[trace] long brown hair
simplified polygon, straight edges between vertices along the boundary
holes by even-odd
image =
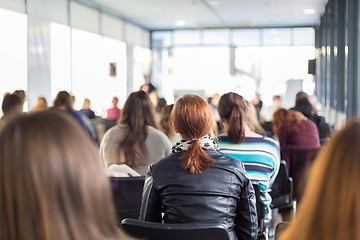
[[[280,108],[274,113],[273,118],[273,122],[272,120],[273,126],[273,131],[275,135],[277,135],[278,129],[281,125],[286,124],[290,124],[295,122],[297,125],[301,126],[301,120],[304,119],[304,116],[299,112],[294,111],[285,109],[286,108]]]
[[[219,116],[227,121],[228,125],[227,134],[231,141],[235,143],[240,143],[244,141],[245,137],[245,119],[246,103],[243,97],[233,92],[229,92],[229,93],[222,95],[219,101],[218,108]]]
[[[185,170],[189,170],[192,174],[197,173],[201,173],[207,170],[214,162],[201,147],[197,140],[206,135],[212,133],[214,125],[214,120],[209,106],[205,100],[197,95],[189,94],[185,94],[176,101],[171,116],[175,128],[185,140],[192,140],[191,144],[184,154],[179,158],[181,167]]]
[[[72,102],[71,99],[71,95],[66,91],[59,91],[55,98],[53,102],[53,106],[56,107],[63,107],[67,110],[73,110]]]
[[[131,167],[135,167],[137,160],[139,160],[143,157],[147,155],[147,150],[145,146],[145,140],[148,134],[147,126],[151,126],[157,129],[157,125],[155,119],[155,115],[154,108],[147,93],[141,90],[136,92],[131,93],[127,99],[121,112],[120,123],[127,125],[129,130],[126,136],[119,144],[119,152],[118,157],[121,153],[124,154],[126,164]],[[140,147],[140,152],[135,150],[134,144],[138,143]]]
[[[102,168],[97,149],[82,129],[72,118],[56,111],[48,110],[49,111],[26,114],[7,122],[0,135],[0,239],[13,240],[59,240],[63,239],[92,240],[111,238],[116,238],[114,210],[109,183]]]
[[[360,180],[360,123],[353,121],[347,124],[345,128],[338,132],[322,150],[315,161],[311,172],[305,195],[299,207],[298,213],[294,222],[281,236],[280,240],[311,240],[324,239],[341,240],[345,239],[360,240],[360,192],[359,188]]]

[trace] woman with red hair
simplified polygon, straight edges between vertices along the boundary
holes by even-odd
[[[300,112],[298,112],[281,108],[274,113],[273,120],[273,128],[274,134],[278,137],[280,144],[280,148],[283,149],[289,146],[306,147],[320,147],[320,143],[318,130],[316,124],[312,121],[303,116]]]
[[[231,239],[257,239],[257,222],[255,194],[250,181],[241,162],[220,152],[215,142],[211,137],[215,126],[211,111],[206,101],[197,95],[187,94],[178,99],[171,114],[174,128],[181,136],[182,140],[173,147],[172,154],[164,158],[150,167],[145,181],[140,219],[147,221],[171,223],[201,223],[210,222],[225,223],[229,230]]]

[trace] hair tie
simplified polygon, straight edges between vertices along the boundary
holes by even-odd
[[[200,141],[198,140],[200,139],[193,139],[192,138],[191,143],[196,142]]]

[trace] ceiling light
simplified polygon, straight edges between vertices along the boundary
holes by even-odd
[[[303,13],[307,15],[311,15],[316,13],[316,10],[314,9],[303,9]]]
[[[182,27],[180,26],[185,26],[186,24],[187,23],[183,20],[177,20],[175,23],[176,25]]]

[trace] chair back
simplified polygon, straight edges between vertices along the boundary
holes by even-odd
[[[259,236],[263,236],[265,234],[265,230],[266,230],[264,225],[265,215],[265,204],[261,201],[260,196],[260,187],[258,183],[254,183],[252,184],[255,192],[256,204],[257,213],[258,221],[258,234]]]
[[[291,147],[287,147],[281,150],[281,157],[286,161],[288,169],[289,176],[293,179],[293,185],[294,187],[293,196],[297,201],[299,203],[302,197],[306,187],[309,172],[314,159],[315,159],[320,149],[319,147],[314,148],[310,148],[298,147],[293,146]]]
[[[197,240],[201,239],[212,240],[231,240],[230,235],[228,230],[225,224],[209,223],[195,223],[173,224],[164,224],[160,223],[148,222],[132,219],[124,219],[121,224],[121,229],[126,233],[132,237],[143,239],[152,240]]]
[[[287,168],[286,163],[283,159],[280,163],[279,171],[273,184],[271,188],[271,190],[270,194],[272,198],[271,208],[279,208],[286,207],[291,205],[293,201],[292,197],[293,193],[293,182],[292,178],[288,176]]]
[[[112,190],[113,198],[116,211],[116,214],[118,221],[119,226],[121,222],[124,218],[138,218],[140,212],[142,197],[142,193],[145,179],[144,175],[139,177],[110,177],[111,186]]]

